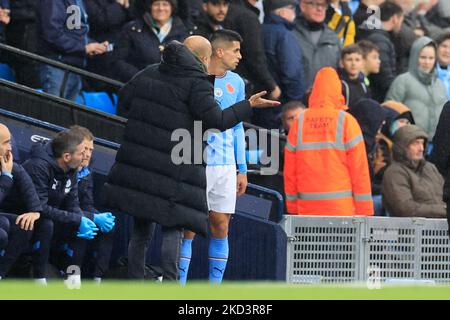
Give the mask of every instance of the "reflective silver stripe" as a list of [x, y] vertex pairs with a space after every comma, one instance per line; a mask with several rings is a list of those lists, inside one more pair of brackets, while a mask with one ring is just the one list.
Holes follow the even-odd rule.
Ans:
[[333, 142], [317, 142], [303, 143], [302, 140], [303, 118], [303, 113], [300, 115], [298, 125], [297, 145], [296, 150], [316, 150], [327, 149], [346, 150], [345, 146], [343, 143], [343, 130], [345, 115], [345, 111], [339, 111], [339, 112], [336, 130], [336, 140]]
[[294, 201], [298, 199], [297, 195], [296, 194], [292, 195], [290, 194], [286, 194], [286, 200], [290, 201]]
[[347, 150], [352, 148], [358, 144], [359, 142], [364, 141], [363, 137], [362, 135], [358, 135], [350, 141], [345, 144], [345, 149]]
[[297, 195], [298, 199], [303, 200], [328, 200], [339, 199], [343, 198], [352, 197], [352, 192], [353, 191], [349, 190], [348, 191], [330, 192], [310, 193], [298, 193]]
[[286, 145], [286, 148], [290, 151], [294, 152], [296, 151], [296, 147], [295, 147], [288, 141]]
[[336, 144], [340, 146], [343, 145], [343, 125], [344, 123], [345, 111], [340, 110], [339, 113], [337, 125], [336, 134]]
[[300, 147], [301, 144], [302, 146], [302, 135], [303, 123], [304, 113], [301, 113], [298, 120], [298, 125], [297, 142], [297, 150], [301, 150]]
[[342, 145], [337, 144], [334, 142], [315, 142], [313, 143], [305, 143], [297, 147], [297, 150], [313, 150], [330, 149], [345, 150], [344, 146]]
[[372, 195], [370, 194], [354, 194], [353, 196], [355, 201], [371, 201], [372, 199]]

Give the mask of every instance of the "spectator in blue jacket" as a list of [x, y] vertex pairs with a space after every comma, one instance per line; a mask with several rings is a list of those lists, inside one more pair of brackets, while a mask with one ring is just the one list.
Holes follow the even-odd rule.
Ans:
[[111, 254], [113, 246], [115, 219], [111, 212], [99, 212], [94, 205], [94, 189], [93, 176], [90, 168], [90, 164], [94, 148], [94, 137], [88, 129], [80, 126], [74, 126], [69, 129], [79, 131], [84, 137], [85, 153], [82, 164], [78, 167], [77, 179], [78, 181], [78, 191], [80, 207], [83, 211], [93, 215], [95, 223], [101, 232], [93, 241], [88, 255], [89, 261], [88, 266], [90, 270], [93, 267], [88, 273], [94, 277], [94, 281], [101, 282], [101, 278], [108, 269]]
[[442, 34], [436, 41], [438, 46], [437, 54], [438, 60], [437, 68], [438, 74], [439, 79], [445, 84], [447, 91], [448, 99], [450, 99], [450, 31]]
[[[83, 160], [85, 152], [84, 136], [76, 131], [67, 130], [57, 134], [55, 138], [43, 145], [38, 144], [32, 151], [32, 157], [23, 164], [24, 168], [30, 174], [41, 202], [42, 208], [41, 215], [54, 223], [54, 234], [52, 245], [59, 252], [64, 252], [57, 258], [52, 256], [52, 262], [56, 262], [64, 273], [71, 264], [81, 267], [87, 240], [92, 240], [97, 234], [98, 229], [94, 222], [94, 214], [80, 209], [78, 195], [77, 170]], [[49, 248], [49, 244], [45, 244], [45, 248]], [[47, 257], [50, 255], [47, 250]]]
[[0, 0], [0, 42], [4, 42], [5, 38], [5, 25], [9, 24], [10, 20], [10, 7], [9, 0]]
[[188, 35], [187, 29], [182, 21], [176, 14], [177, 4], [177, 0], [145, 0], [145, 6], [142, 15], [124, 26], [117, 42], [114, 47], [113, 56], [113, 62], [114, 72], [118, 80], [125, 82], [129, 81], [135, 74], [149, 65], [161, 62], [161, 55], [165, 44], [173, 40], [182, 42]]
[[[11, 135], [6, 125], [0, 124], [0, 161], [1, 165], [0, 188], [0, 222], [0, 279], [6, 275], [23, 250], [25, 250], [33, 232], [37, 235], [40, 234], [47, 234], [50, 239], [52, 235], [52, 230], [48, 228], [48, 223], [44, 219], [40, 219], [40, 213], [42, 207], [31, 179], [23, 168], [18, 164], [13, 162], [13, 157], [11, 145]], [[34, 268], [34, 277], [40, 281], [45, 281], [45, 276], [41, 270]], [[38, 243], [34, 241], [34, 259], [38, 258], [40, 252]]]
[[[98, 43], [88, 38], [89, 28], [88, 18], [83, 0], [39, 0], [35, 10], [37, 10], [38, 42], [37, 50], [39, 54], [48, 58], [77, 67], [82, 68], [86, 67], [86, 58], [107, 52], [109, 46], [109, 42]], [[59, 69], [48, 65], [42, 65], [39, 76], [43, 86], [44, 91], [51, 94], [61, 96], [67, 99], [75, 101], [82, 87], [81, 77], [75, 74], [69, 73], [64, 91], [62, 87], [64, 83], [64, 70]]]
[[263, 26], [264, 46], [269, 68], [271, 73], [282, 92], [281, 99], [283, 103], [293, 100], [302, 100], [305, 90], [305, 83], [301, 49], [293, 31], [295, 26], [294, 22], [296, 17], [296, 7], [298, 4], [296, 0], [265, 0], [264, 3], [266, 14]]

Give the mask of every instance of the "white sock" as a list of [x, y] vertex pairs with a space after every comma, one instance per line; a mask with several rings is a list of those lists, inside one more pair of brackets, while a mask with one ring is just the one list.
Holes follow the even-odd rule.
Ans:
[[39, 279], [34, 279], [34, 281], [35, 283], [40, 285], [47, 286], [47, 283], [46, 278], [37, 278]]
[[98, 277], [94, 277], [93, 280], [96, 284], [100, 284], [102, 282], [102, 278]]
[[0, 281], [2, 279], [1, 275], [0, 277]]

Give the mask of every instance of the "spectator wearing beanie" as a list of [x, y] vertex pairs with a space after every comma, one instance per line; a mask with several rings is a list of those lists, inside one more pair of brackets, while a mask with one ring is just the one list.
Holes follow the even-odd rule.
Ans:
[[[264, 5], [266, 12], [263, 28], [264, 47], [270, 71], [277, 84], [281, 89], [282, 95], [280, 100], [284, 103], [294, 100], [302, 100], [305, 90], [304, 74], [302, 60], [302, 53], [293, 31], [297, 1], [293, 0], [265, 0]], [[272, 121], [279, 118], [281, 111], [281, 107], [262, 111], [272, 115]]]
[[164, 45], [173, 40], [182, 41], [187, 37], [188, 33], [183, 23], [179, 17], [175, 15], [177, 8], [177, 0], [145, 0], [144, 5], [141, 12], [141, 16], [125, 25], [114, 48], [113, 55], [113, 63], [115, 76], [118, 80], [126, 82], [132, 78], [137, 73], [149, 65], [160, 62]]

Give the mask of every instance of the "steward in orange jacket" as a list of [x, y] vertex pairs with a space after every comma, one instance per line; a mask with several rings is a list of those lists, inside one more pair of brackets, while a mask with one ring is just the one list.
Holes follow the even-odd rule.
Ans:
[[320, 70], [317, 75], [309, 100], [309, 108], [293, 123], [289, 132], [285, 153], [284, 179], [288, 213], [300, 215], [348, 216], [357, 215], [373, 215], [373, 206], [371, 194], [371, 184], [364, 141], [359, 125], [353, 116], [346, 112], [342, 91], [341, 82], [335, 70], [328, 67]]

